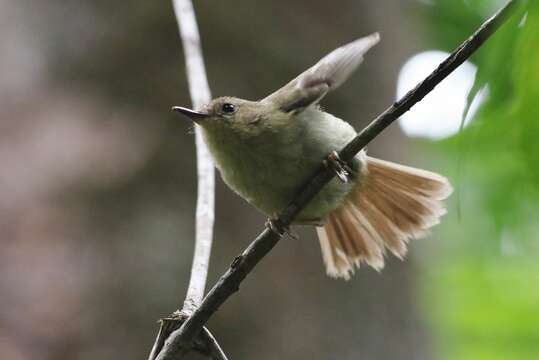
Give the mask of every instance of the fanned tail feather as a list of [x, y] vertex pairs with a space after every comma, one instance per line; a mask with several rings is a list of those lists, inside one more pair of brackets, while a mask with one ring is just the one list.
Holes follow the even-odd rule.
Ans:
[[387, 249], [401, 260], [405, 255], [407, 242], [412, 238], [417, 238], [427, 235], [429, 228], [439, 223], [440, 217], [447, 213], [442, 201], [452, 193], [452, 188], [447, 179], [438, 174], [373, 158], [367, 156], [367, 171], [352, 193], [347, 198], [344, 204], [330, 214], [324, 227], [316, 227], [327, 272], [330, 277], [349, 279], [362, 261], [379, 271], [384, 267], [384, 257]]

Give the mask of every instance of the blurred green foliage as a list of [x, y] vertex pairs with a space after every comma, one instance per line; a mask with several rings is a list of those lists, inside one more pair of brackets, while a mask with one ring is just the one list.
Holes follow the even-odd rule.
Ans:
[[[439, 246], [428, 272], [424, 300], [433, 315], [439, 351], [443, 359], [539, 359], [539, 353], [539, 184], [539, 1], [524, 2], [512, 19], [474, 56], [473, 61], [478, 67], [476, 87], [488, 86], [488, 98], [483, 104], [471, 124], [458, 135], [437, 145], [458, 170], [453, 178], [461, 206], [461, 215], [450, 217], [446, 227], [444, 244]], [[438, 0], [427, 8], [432, 34], [431, 40], [436, 47], [449, 51], [465, 38], [501, 4], [497, 0]]]

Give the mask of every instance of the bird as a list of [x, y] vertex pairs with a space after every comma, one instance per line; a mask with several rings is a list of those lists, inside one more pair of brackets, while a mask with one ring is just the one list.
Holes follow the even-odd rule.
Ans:
[[320, 102], [324, 96], [344, 83], [362, 62], [367, 51], [379, 42], [380, 34], [374, 33], [337, 48], [281, 88], [261, 100], [253, 101], [227, 96], [217, 98], [196, 110], [178, 106], [172, 108], [200, 126], [205, 141], [224, 182], [235, 192], [263, 213], [270, 217], [285, 208], [322, 163], [334, 169], [339, 176], [332, 179], [297, 216], [292, 225], [310, 225], [316, 228], [327, 276], [349, 280], [361, 264], [366, 264], [378, 271], [382, 271], [388, 251], [401, 260], [406, 255], [408, 241], [425, 236], [446, 212], [444, 201], [452, 192], [451, 184], [445, 177], [436, 173], [367, 156], [365, 148], [344, 165], [336, 153], [358, 134], [351, 125], [321, 108]]

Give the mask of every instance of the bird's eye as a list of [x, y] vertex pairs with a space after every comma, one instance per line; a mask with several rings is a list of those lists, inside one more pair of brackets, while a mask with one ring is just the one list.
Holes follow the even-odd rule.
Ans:
[[222, 110], [224, 114], [225, 113], [230, 114], [235, 112], [236, 108], [233, 104], [228, 103], [224, 103], [222, 106]]

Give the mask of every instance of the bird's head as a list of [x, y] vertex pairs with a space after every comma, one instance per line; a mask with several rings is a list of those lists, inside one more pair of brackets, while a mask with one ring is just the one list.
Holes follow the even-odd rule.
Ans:
[[198, 111], [176, 106], [171, 109], [180, 113], [202, 127], [209, 134], [222, 133], [229, 135], [236, 135], [244, 137], [259, 135], [266, 130], [277, 125], [285, 114], [277, 108], [271, 102], [255, 101], [250, 101], [232, 97], [221, 97], [213, 100]]

